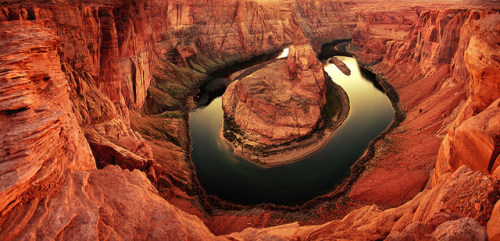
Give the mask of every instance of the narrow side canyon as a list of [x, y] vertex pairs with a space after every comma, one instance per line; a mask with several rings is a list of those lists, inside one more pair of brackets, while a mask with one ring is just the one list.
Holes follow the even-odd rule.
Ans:
[[[8, 0], [0, 3], [0, 123], [4, 125], [0, 137], [0, 240], [129, 240], [318, 240], [333, 239], [356, 240], [500, 240], [500, 150], [500, 15], [497, 1], [450, 1], [430, 2], [306, 0], [266, 1], [200, 0], [24, 1]], [[370, 70], [392, 102], [396, 113], [394, 124], [374, 140], [351, 171], [352, 182], [304, 204], [291, 207], [269, 204], [244, 206], [227, 202], [205, 192], [199, 182], [192, 162], [189, 113], [197, 107], [196, 96], [201, 86], [219, 72], [233, 72], [244, 63], [289, 46], [289, 56], [230, 84], [223, 98], [223, 106], [232, 120], [241, 128], [247, 128], [250, 120], [256, 128], [245, 139], [267, 145], [281, 144], [310, 134], [322, 120], [327, 80], [317, 55], [325, 42], [351, 39], [345, 50], [354, 55], [368, 76]], [[289, 103], [277, 111], [258, 99], [276, 98], [274, 107]], [[260, 77], [272, 78], [264, 84]]]

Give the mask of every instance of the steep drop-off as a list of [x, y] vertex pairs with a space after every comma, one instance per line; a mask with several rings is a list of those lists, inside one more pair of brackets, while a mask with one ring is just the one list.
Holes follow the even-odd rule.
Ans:
[[[464, 53], [470, 46], [471, 33], [469, 29], [476, 20], [487, 14], [468, 10], [447, 10], [439, 11], [435, 10], [422, 12], [419, 19], [402, 40], [386, 40], [386, 54], [378, 56], [383, 62], [369, 68], [385, 78], [394, 86], [399, 95], [402, 107], [406, 113], [406, 120], [394, 131], [378, 144], [375, 156], [368, 164], [369, 171], [364, 174], [353, 187], [350, 195], [353, 199], [381, 204], [398, 205], [403, 203], [420, 191], [425, 185], [436, 161], [437, 153], [441, 142], [452, 122], [458, 115], [467, 98], [467, 86], [471, 75], [466, 70], [464, 60]], [[378, 48], [366, 43], [360, 56], [365, 56], [366, 49]], [[364, 32], [369, 36], [370, 32]]]
[[[302, 1], [280, 4], [239, 1], [163, 1], [149, 0], [100, 2], [98, 1], [4, 1], [0, 7], [0, 121], [3, 125], [0, 173], [0, 240], [53, 239], [187, 239], [196, 240], [231, 239], [311, 239], [339, 238], [356, 239], [446, 237], [482, 238], [486, 226], [490, 238], [498, 237], [499, 204], [498, 199], [498, 91], [498, 13], [466, 10], [425, 11], [421, 8], [393, 6], [403, 12], [382, 11], [381, 6], [359, 1], [346, 2]], [[354, 36], [352, 48], [363, 62], [383, 61], [370, 69], [383, 75], [399, 92], [401, 106], [406, 112], [406, 120], [376, 145], [376, 152], [365, 173], [352, 188], [343, 212], [331, 203], [321, 203], [306, 211], [275, 211], [261, 207], [230, 211], [211, 209], [201, 199], [186, 194], [200, 194], [189, 159], [189, 143], [185, 115], [190, 106], [189, 95], [210, 71], [227, 64], [292, 43], [293, 32], [302, 28], [316, 49], [325, 40]], [[375, 206], [366, 206], [352, 212], [343, 219], [316, 226], [303, 226], [304, 223], [321, 223], [343, 215], [361, 202], [397, 205], [410, 200], [399, 207], [382, 211]], [[264, 229], [252, 228], [225, 236], [215, 236], [210, 232], [225, 233], [242, 230], [250, 224], [262, 227], [297, 220], [302, 222]], [[437, 168], [427, 189], [418, 194], [425, 185], [435, 162]], [[211, 230], [198, 218], [180, 211], [177, 207], [195, 214], [204, 220]], [[374, 25], [389, 30], [396, 25], [395, 31], [374, 31]], [[349, 11], [359, 11], [355, 19]]]
[[321, 63], [310, 45], [306, 44], [295, 44], [289, 47], [289, 54], [286, 60], [279, 60], [269, 64], [253, 73], [231, 83], [226, 90], [222, 99], [225, 123], [224, 134], [225, 138], [233, 144], [237, 152], [266, 166], [271, 165], [283, 164], [287, 158], [286, 154], [279, 158], [278, 162], [262, 159], [260, 151], [294, 141], [311, 134], [318, 128], [322, 121], [322, 111], [326, 102], [326, 76]]
[[[102, 170], [96, 170], [96, 163], [81, 129], [71, 109], [68, 84], [62, 71], [57, 49], [60, 43], [52, 30], [45, 28], [41, 23], [17, 21], [0, 23], [1, 48], [0, 61], [1, 65], [0, 86], [0, 120], [4, 128], [2, 132], [1, 199], [0, 239], [4, 240], [101, 239], [105, 238], [118, 239], [150, 239], [148, 230], [161, 220], [169, 220], [170, 224], [160, 230], [156, 230], [155, 238], [174, 240], [183, 238], [188, 235], [203, 241], [214, 237], [198, 218], [181, 212], [159, 196], [154, 188], [144, 174], [138, 171], [130, 172], [115, 166], [110, 166]], [[127, 220], [126, 224], [121, 222]]]

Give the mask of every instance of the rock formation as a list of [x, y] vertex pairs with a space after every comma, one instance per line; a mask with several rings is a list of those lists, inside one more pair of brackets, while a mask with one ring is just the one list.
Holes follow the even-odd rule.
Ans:
[[499, 41], [495, 36], [500, 35], [500, 29], [497, 24], [500, 20], [500, 15], [493, 14], [470, 26], [474, 32], [464, 56], [467, 68], [473, 77], [469, 87], [469, 97], [458, 117], [452, 125], [440, 148], [434, 176], [436, 179], [445, 172], [452, 171], [464, 164], [486, 173], [493, 173], [500, 164], [498, 157], [500, 142], [500, 112], [498, 96], [500, 96], [500, 87], [498, 81], [500, 62], [497, 57], [500, 50]]
[[[182, 212], [160, 197], [144, 173], [137, 170], [133, 172], [125, 171], [116, 166], [109, 166], [100, 171], [96, 169], [96, 163], [83, 133], [71, 109], [67, 82], [61, 68], [57, 48], [60, 42], [53, 31], [36, 22], [12, 21], [0, 24], [1, 47], [0, 64], [2, 70], [0, 89], [0, 120], [4, 127], [1, 136], [3, 146], [1, 154], [2, 160], [1, 188], [2, 192], [0, 203], [1, 213], [0, 240], [55, 239], [158, 239], [177, 240], [189, 237], [195, 240], [208, 240], [216, 238], [197, 217]], [[164, 226], [160, 229], [154, 228], [158, 226]], [[167, 221], [168, 225], [161, 225]]]
[[[317, 136], [320, 129], [331, 119], [323, 120], [323, 112], [326, 102], [326, 76], [322, 64], [317, 58], [312, 46], [308, 44], [294, 44], [289, 47], [289, 53], [286, 60], [275, 60], [261, 66], [255, 71], [245, 76], [238, 76], [227, 88], [222, 99], [222, 105], [224, 112], [224, 126], [223, 135], [232, 145], [236, 153], [265, 166], [275, 166], [288, 163], [317, 150], [318, 144], [328, 140], [328, 138]], [[341, 123], [345, 117], [341, 117], [336, 121]], [[301, 139], [306, 138], [308, 143]], [[295, 150], [301, 147], [301, 151]], [[347, 99], [347, 97], [337, 97]]]
[[[488, 1], [473, 1], [457, 4], [472, 10], [456, 10], [456, 1], [417, 6], [393, 2], [392, 10], [382, 9], [378, 2], [313, 0], [287, 1], [281, 4], [264, 1], [165, 1], [149, 0], [29, 1], [7, 0], [0, 4], [0, 123], [4, 124], [0, 136], [0, 240], [103, 239], [219, 240], [299, 239], [303, 240], [344, 239], [484, 239], [486, 229], [490, 240], [500, 237], [498, 133], [498, 68], [499, 14], [482, 10]], [[199, 84], [182, 71], [204, 64], [202, 69], [209, 70], [234, 60], [276, 49], [292, 42], [296, 32], [303, 30], [315, 49], [325, 40], [354, 37], [352, 48], [363, 62], [380, 62], [371, 69], [383, 75], [399, 94], [401, 109], [406, 110], [406, 120], [377, 144], [375, 157], [368, 163], [368, 169], [352, 188], [349, 196], [359, 206], [343, 218], [333, 221], [328, 210], [332, 203], [318, 204], [306, 215], [301, 212], [271, 215], [266, 208], [235, 210], [221, 213], [233, 217], [215, 222], [204, 208], [212, 211], [197, 193], [198, 188], [190, 161], [186, 115], [162, 117], [164, 111], [178, 110], [167, 102], [179, 97], [167, 92]], [[298, 45], [287, 62], [275, 67], [296, 75], [295, 80], [324, 76], [307, 68], [318, 68], [310, 46]], [[285, 216], [291, 221], [308, 219], [310, 213], [313, 220], [262, 229], [234, 225], [235, 220], [249, 220], [264, 227]], [[292, 85], [322, 104], [317, 83], [291, 81]], [[173, 76], [182, 75], [180, 83], [173, 78], [166, 81], [157, 75], [163, 68]], [[216, 237], [201, 219], [211, 226], [220, 225], [219, 232], [240, 231]], [[145, 106], [155, 106], [154, 115], [147, 116]], [[436, 169], [428, 186], [424, 189], [434, 164]], [[262, 210], [263, 215], [250, 216], [257, 209]], [[424, 10], [428, 8], [444, 9], [451, 6], [453, 10]], [[384, 205], [401, 205], [386, 210]], [[323, 223], [319, 225], [303, 225], [307, 222]], [[314, 113], [322, 108], [317, 104]]]
[[336, 57], [335, 56], [328, 59], [328, 63], [332, 63], [332, 64], [336, 65], [337, 68], [342, 71], [342, 73], [348, 76], [352, 73], [351, 72], [349, 68], [348, 68], [346, 64], [341, 61]]
[[[489, 13], [466, 10], [431, 10], [422, 12], [419, 19], [407, 34], [400, 39], [386, 40], [386, 54], [377, 56], [383, 62], [371, 68], [376, 72], [383, 73], [385, 78], [397, 89], [402, 107], [406, 112], [406, 119], [401, 125], [396, 132], [389, 134], [385, 141], [379, 144], [374, 161], [370, 165], [372, 170], [359, 179], [353, 188], [350, 197], [356, 200], [360, 200], [382, 204], [398, 205], [403, 203], [419, 192], [425, 186], [432, 168], [436, 162], [436, 155], [443, 138], [455, 119], [460, 119], [460, 110], [466, 103], [467, 95], [466, 90], [471, 75], [466, 70], [464, 56], [470, 47], [469, 43], [474, 31], [471, 27], [481, 18]], [[363, 52], [358, 54], [364, 57], [366, 51], [376, 47], [364, 42]]]
[[0, 118], [3, 128], [1, 135], [2, 148], [0, 154], [2, 158], [0, 207], [3, 216], [15, 207], [35, 199], [41, 199], [65, 177], [67, 170], [84, 170], [95, 169], [95, 164], [92, 153], [71, 109], [68, 91], [68, 84], [62, 71], [57, 50], [59, 41], [53, 32], [36, 23], [16, 21], [1, 23], [0, 34], [1, 38], [0, 57], [1, 74], [0, 78]]
[[229, 130], [240, 130], [241, 138], [252, 143], [267, 145], [278, 145], [295, 140], [308, 135], [315, 130], [321, 120], [321, 112], [325, 103], [326, 85], [325, 73], [311, 45], [291, 45], [287, 60], [280, 60], [270, 64], [257, 71], [230, 84], [223, 96], [223, 107], [225, 115], [225, 120], [229, 122]]

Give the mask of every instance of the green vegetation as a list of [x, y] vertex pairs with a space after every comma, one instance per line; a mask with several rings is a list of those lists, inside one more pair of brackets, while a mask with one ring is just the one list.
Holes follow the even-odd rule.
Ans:
[[156, 85], [155, 83], [154, 87], [164, 92], [175, 100], [179, 100], [183, 98], [190, 92], [198, 86], [201, 81], [206, 77], [206, 75], [189, 68], [176, 65], [172, 63], [165, 61], [162, 66], [155, 75]]
[[180, 110], [176, 110], [172, 111], [166, 111], [158, 115], [157, 116], [157, 117], [164, 118], [172, 118], [179, 119], [183, 117], [184, 116], [184, 112]]
[[222, 67], [235, 63], [244, 58], [245, 57], [241, 55], [223, 54], [220, 56], [203, 56], [205, 55], [198, 56], [194, 59], [189, 59], [188, 62], [192, 69], [204, 74], [208, 74]]
[[162, 60], [161, 66], [156, 71], [154, 75], [154, 82], [148, 90], [148, 97], [143, 110], [145, 114], [150, 115], [161, 114], [165, 112], [165, 117], [181, 118], [183, 114], [175, 113], [171, 111], [186, 111], [186, 100], [188, 96], [195, 94], [197, 90], [207, 79], [211, 73], [223, 67], [237, 62], [244, 57], [240, 55], [222, 54], [218, 56], [198, 55], [187, 60], [187, 66], [177, 65], [167, 60]]
[[[169, 142], [182, 148], [186, 148], [188, 144], [185, 133], [181, 127], [181, 126], [185, 125], [185, 121], [176, 116], [171, 118], [169, 117], [165, 117], [166, 113], [156, 116], [141, 116], [136, 113], [131, 112], [131, 127], [145, 136], [158, 140]], [[174, 114], [175, 112], [168, 111], [169, 114]]]

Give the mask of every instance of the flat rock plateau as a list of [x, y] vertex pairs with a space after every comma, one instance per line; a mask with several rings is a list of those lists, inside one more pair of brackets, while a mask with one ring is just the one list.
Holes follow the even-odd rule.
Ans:
[[[0, 208], [0, 240], [394, 240], [500, 240], [500, 18], [498, 1], [465, 1], [293, 0], [281, 1], [259, 0], [109, 0], [63, 1], [7, 0], [0, 3]], [[401, 115], [397, 125], [373, 143], [373, 148], [353, 184], [341, 195], [328, 193], [301, 206], [287, 207], [273, 205], [239, 206], [207, 195], [199, 185], [191, 158], [189, 116], [198, 89], [213, 71], [291, 45], [289, 58], [271, 63], [271, 74], [283, 76], [273, 83], [250, 76], [232, 83], [224, 97], [224, 108], [241, 128], [246, 128], [245, 118], [251, 118], [257, 127], [247, 139], [266, 144], [278, 144], [308, 135], [320, 121], [325, 89], [325, 74], [316, 56], [322, 44], [341, 39], [352, 39], [346, 49], [366, 68], [376, 74], [385, 87], [396, 91], [390, 97]], [[285, 115], [282, 109], [270, 110], [283, 103], [291, 104], [296, 115]], [[269, 106], [259, 100], [270, 98], [275, 105]], [[259, 79], [263, 83], [258, 89], [251, 84]]]

